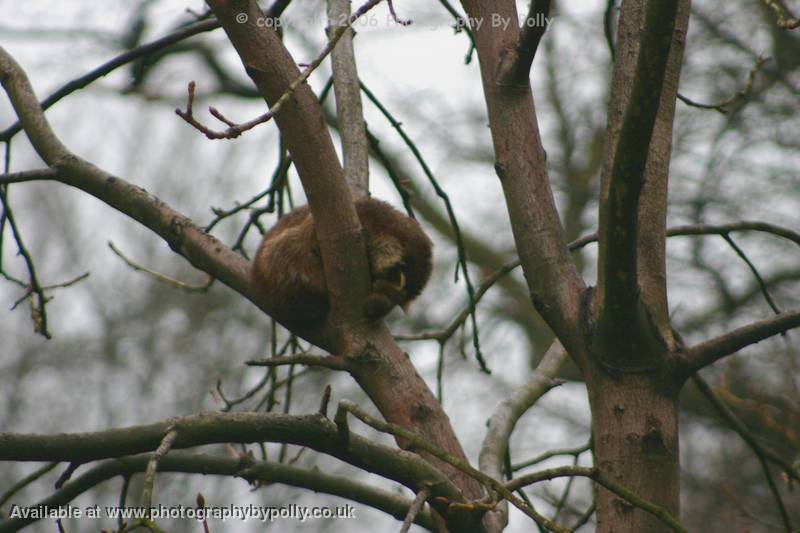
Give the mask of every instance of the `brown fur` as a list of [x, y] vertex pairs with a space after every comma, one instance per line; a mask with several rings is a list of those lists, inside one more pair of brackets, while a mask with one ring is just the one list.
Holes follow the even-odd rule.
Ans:
[[[329, 309], [326, 283], [312, 216], [307, 206], [301, 206], [282, 217], [265, 235], [253, 262], [251, 280], [257, 295], [271, 315], [286, 326], [301, 329], [313, 328], [323, 321]], [[397, 305], [404, 307], [421, 293], [430, 276], [432, 265], [432, 244], [417, 222], [399, 212], [386, 203], [375, 199], [359, 197], [355, 201], [355, 207], [365, 234], [372, 284], [364, 309], [368, 318], [375, 320], [381, 319]]]

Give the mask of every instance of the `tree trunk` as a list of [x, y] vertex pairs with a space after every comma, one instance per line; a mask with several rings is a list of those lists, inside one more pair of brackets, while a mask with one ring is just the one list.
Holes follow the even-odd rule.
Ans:
[[[679, 388], [671, 385], [671, 378], [643, 373], [622, 373], [614, 375], [597, 368], [593, 373], [589, 389], [593, 421], [592, 431], [596, 466], [606, 475], [640, 497], [658, 505], [674, 517], [679, 517], [679, 449], [677, 403]], [[610, 491], [598, 486], [596, 496], [598, 532], [630, 532], [643, 533], [669, 531], [664, 523], [653, 515], [633, 506], [628, 502]]]

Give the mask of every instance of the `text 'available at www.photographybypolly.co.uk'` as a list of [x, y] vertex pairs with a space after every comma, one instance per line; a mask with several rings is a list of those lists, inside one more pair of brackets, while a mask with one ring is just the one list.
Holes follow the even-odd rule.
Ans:
[[[348, 505], [331, 507], [307, 506], [292, 504], [281, 506], [238, 505], [230, 504], [226, 506], [217, 506], [197, 507], [178, 505], [169, 506], [159, 505], [149, 508], [149, 518], [154, 520], [165, 519], [184, 519], [202, 521], [211, 519], [225, 521], [229, 520], [270, 522], [280, 520], [296, 520], [301, 522], [317, 519], [355, 519], [355, 507]], [[148, 518], [146, 507], [93, 506], [81, 507], [68, 505], [51, 507], [42, 505], [28, 506], [11, 505], [8, 517], [26, 519], [98, 519], [105, 518], [129, 520]]]

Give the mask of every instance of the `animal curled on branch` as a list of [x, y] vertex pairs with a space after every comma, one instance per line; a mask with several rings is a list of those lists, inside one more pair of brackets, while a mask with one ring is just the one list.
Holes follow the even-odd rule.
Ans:
[[[264, 236], [252, 265], [251, 282], [257, 296], [271, 316], [289, 328], [304, 330], [318, 326], [325, 318], [329, 309], [328, 295], [320, 251], [316, 236], [313, 217], [307, 205], [293, 210], [278, 221]], [[370, 198], [358, 197], [353, 201], [364, 232], [371, 275], [371, 288], [365, 303], [365, 315], [372, 320], [380, 320], [397, 305], [406, 310], [409, 303], [421, 293], [430, 276], [432, 265], [432, 243], [416, 221], [402, 214], [385, 202]]]

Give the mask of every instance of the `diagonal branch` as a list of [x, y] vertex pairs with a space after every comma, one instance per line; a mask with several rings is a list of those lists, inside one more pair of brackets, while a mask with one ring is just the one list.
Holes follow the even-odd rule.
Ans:
[[[556, 384], [554, 380], [557, 373], [568, 357], [567, 353], [557, 339], [551, 346], [537, 367], [525, 383], [499, 404], [492, 413], [487, 423], [488, 428], [481, 449], [479, 459], [479, 465], [482, 472], [496, 479], [502, 479], [503, 462], [508, 452], [509, 440], [517, 421], [536, 401]], [[501, 529], [508, 523], [508, 505], [498, 505], [498, 519], [502, 525]]]
[[800, 327], [800, 309], [784, 311], [771, 317], [739, 328], [725, 334], [701, 343], [687, 350], [681, 358], [681, 371], [686, 377], [722, 358], [732, 354], [745, 347], [759, 342], [775, 335], [782, 334], [794, 328]]
[[573, 355], [579, 358], [581, 298], [586, 288], [566, 247], [563, 228], [559, 218], [548, 176], [545, 153], [538, 127], [530, 84], [527, 79], [519, 87], [498, 84], [497, 71], [503, 52], [515, 48], [519, 35], [518, 16], [515, 2], [508, 0], [461, 0], [470, 21], [504, 20], [507, 24], [474, 24], [473, 34], [480, 61], [481, 74], [495, 156], [495, 169], [502, 186], [517, 249], [533, 303], [544, 319]]

